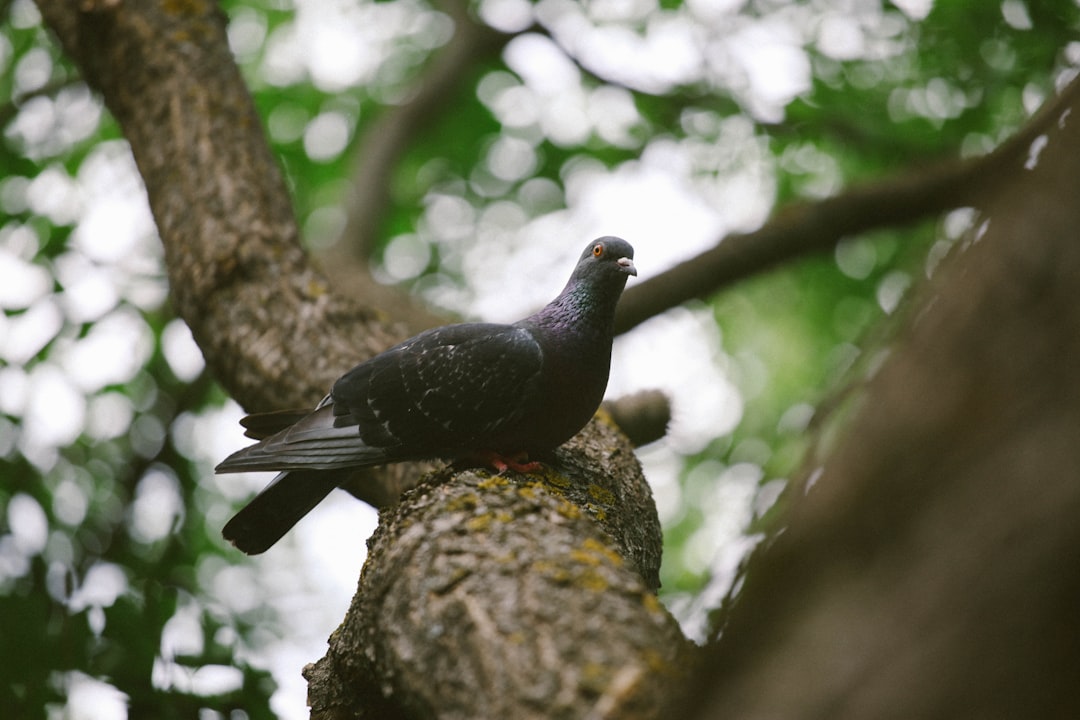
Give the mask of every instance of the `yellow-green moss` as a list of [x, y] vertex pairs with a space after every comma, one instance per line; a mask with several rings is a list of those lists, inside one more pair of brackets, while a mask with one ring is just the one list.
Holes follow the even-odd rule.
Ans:
[[553, 470], [549, 470], [543, 473], [544, 480], [548, 484], [563, 489], [571, 487], [571, 480], [563, 474]]
[[596, 419], [609, 427], [618, 430], [619, 428], [613, 417], [606, 409], [601, 406], [594, 415]]
[[570, 552], [576, 552], [590, 555], [598, 559], [591, 564], [598, 564], [600, 559], [605, 559], [612, 565], [617, 567], [622, 566], [623, 560], [621, 556], [607, 545], [600, 541], [592, 538], [587, 538], [582, 544], [581, 548]]
[[606, 518], [606, 510], [592, 503], [588, 503], [585, 508], [599, 521], [603, 522]]
[[591, 662], [585, 664], [582, 668], [580, 679], [581, 687], [597, 694], [602, 694], [607, 690], [612, 676], [612, 672], [610, 668], [600, 663]]
[[467, 493], [467, 494], [454, 498], [447, 503], [447, 509], [452, 512], [465, 510], [469, 511], [474, 510], [481, 505], [480, 497], [474, 493]]
[[471, 532], [483, 531], [489, 528], [494, 518], [493, 513], [486, 513], [474, 516], [468, 519], [465, 524], [466, 528]]
[[571, 574], [565, 567], [561, 566], [554, 562], [546, 560], [542, 560], [532, 563], [531, 570], [537, 573], [545, 576], [559, 583], [569, 583], [572, 579]]
[[600, 555], [581, 549], [576, 548], [570, 550], [569, 554], [570, 558], [576, 562], [594, 566], [599, 565], [603, 560]]
[[511, 484], [505, 477], [498, 475], [490, 475], [477, 483], [477, 488], [483, 490], [492, 490], [502, 488]]
[[530, 501], [536, 501], [538, 496], [536, 490], [539, 485], [536, 483], [530, 483], [523, 486], [519, 486], [517, 490], [519, 496]]
[[642, 593], [642, 603], [647, 610], [653, 614], [660, 614], [664, 613], [664, 607], [655, 594], [651, 593]]
[[595, 483], [591, 483], [587, 489], [590, 496], [598, 502], [608, 505], [614, 504], [615, 496], [611, 491], [606, 489]]
[[604, 592], [608, 589], [609, 585], [608, 581], [599, 573], [593, 570], [589, 570], [582, 573], [575, 578], [575, 584], [584, 589], [598, 593]]
[[557, 512], [564, 517], [571, 520], [575, 520], [581, 517], [581, 510], [577, 505], [565, 500], [559, 502], [556, 508]]
[[565, 494], [563, 490], [555, 486], [549, 484], [545, 484], [545, 491], [549, 494], [561, 498], [565, 497]]

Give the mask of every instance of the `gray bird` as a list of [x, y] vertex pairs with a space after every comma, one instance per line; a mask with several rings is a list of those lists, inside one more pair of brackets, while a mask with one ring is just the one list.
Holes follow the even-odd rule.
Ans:
[[446, 326], [423, 332], [356, 366], [336, 381], [330, 392], [309, 415], [291, 411], [251, 415], [241, 421], [260, 442], [234, 453], [217, 466], [216, 472], [283, 471], [224, 526], [223, 535], [246, 554], [265, 552], [348, 475], [340, 470], [402, 461], [440, 458], [471, 461], [498, 469], [531, 470], [538, 465], [528, 459], [552, 450], [576, 434], [594, 414], [604, 395], [609, 374], [615, 308], [629, 275], [636, 275], [631, 244], [617, 237], [602, 237], [587, 245], [565, 287], [554, 300], [538, 312], [513, 324], [469, 323]]

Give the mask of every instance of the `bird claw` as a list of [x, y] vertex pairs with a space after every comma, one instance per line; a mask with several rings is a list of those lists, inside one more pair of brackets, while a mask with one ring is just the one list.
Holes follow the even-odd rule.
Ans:
[[495, 451], [481, 451], [476, 454], [476, 460], [495, 470], [500, 474], [509, 469], [521, 473], [527, 473], [539, 471], [543, 465], [540, 461], [528, 461], [528, 453], [523, 451], [509, 455], [504, 455]]

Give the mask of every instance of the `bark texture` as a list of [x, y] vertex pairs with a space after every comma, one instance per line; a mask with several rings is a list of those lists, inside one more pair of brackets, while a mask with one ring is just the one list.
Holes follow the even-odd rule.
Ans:
[[[498, 718], [661, 718], [672, 687], [683, 678], [689, 653], [679, 628], [654, 596], [661, 542], [655, 511], [632, 454], [623, 450], [615, 429], [604, 424], [590, 439], [580, 436], [560, 450], [552, 471], [537, 475], [492, 476], [486, 473], [434, 473], [382, 516], [379, 529], [369, 542], [370, 555], [348, 615], [333, 637], [326, 657], [306, 670], [313, 718], [383, 717]], [[585, 469], [601, 466], [599, 475]]]
[[1028, 152], [990, 181], [981, 202], [986, 218], [920, 291], [910, 322], [862, 393], [836, 422], [840, 440], [824, 443], [809, 482], [793, 490], [791, 522], [766, 551], [755, 558], [696, 694], [696, 717], [769, 718], [1080, 718], [1080, 427], [1080, 84], [1074, 82], [1062, 95]]

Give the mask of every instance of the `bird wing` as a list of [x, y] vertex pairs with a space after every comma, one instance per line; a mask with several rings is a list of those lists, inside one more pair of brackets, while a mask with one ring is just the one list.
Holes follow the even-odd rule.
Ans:
[[288, 409], [290, 410], [271, 411], [249, 414], [241, 419], [240, 423], [244, 429], [244, 437], [261, 440], [300, 421], [310, 413], [311, 409]]
[[220, 473], [265, 470], [327, 469], [378, 464], [397, 460], [429, 458], [491, 448], [489, 439], [497, 439], [501, 431], [519, 421], [535, 401], [543, 362], [541, 348], [528, 329], [498, 324], [462, 324], [427, 331], [355, 367], [336, 382], [330, 394], [314, 410], [299, 421], [226, 458], [215, 470]]
[[328, 395], [316, 409], [294, 424], [267, 437], [256, 444], [233, 453], [214, 469], [219, 473], [273, 470], [329, 469], [376, 464], [387, 460], [384, 449], [364, 444], [355, 427], [336, 426], [334, 408]]
[[356, 424], [365, 443], [387, 448], [391, 454], [405, 458], [434, 457], [478, 449], [499, 436], [501, 431], [519, 421], [535, 401], [543, 364], [543, 352], [533, 335], [526, 329], [507, 325], [474, 323], [450, 326], [427, 331], [352, 370], [336, 383], [331, 393], [339, 424]]

